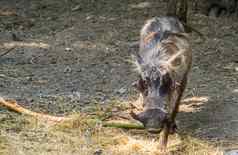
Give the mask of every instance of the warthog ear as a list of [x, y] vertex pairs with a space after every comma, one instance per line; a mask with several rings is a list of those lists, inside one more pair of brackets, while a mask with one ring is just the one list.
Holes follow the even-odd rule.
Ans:
[[138, 54], [140, 53], [134, 53], [132, 54], [131, 55], [132, 59], [135, 63], [139, 72], [143, 71], [142, 70], [142, 66], [144, 62], [144, 61], [140, 55]]

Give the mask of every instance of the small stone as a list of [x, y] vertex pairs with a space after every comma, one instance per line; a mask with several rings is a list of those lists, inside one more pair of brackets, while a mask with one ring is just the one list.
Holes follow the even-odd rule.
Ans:
[[90, 16], [90, 15], [86, 17], [86, 20], [90, 20], [93, 16]]
[[74, 11], [77, 11], [82, 9], [80, 5], [77, 5], [70, 10]]
[[238, 89], [234, 89], [233, 91], [234, 93], [238, 93]]
[[67, 66], [64, 70], [64, 73], [69, 73], [73, 70], [71, 68]]
[[76, 91], [74, 91], [73, 94], [79, 101], [81, 97], [81, 96], [80, 92]]
[[72, 51], [72, 48], [67, 47], [66, 46], [65, 51], [69, 52]]
[[50, 64], [56, 64], [57, 62], [57, 58], [51, 58], [50, 60]]
[[76, 71], [78, 72], [82, 72], [82, 69], [80, 68]]
[[103, 151], [100, 149], [99, 149], [95, 151], [94, 154], [95, 155], [101, 155]]
[[238, 67], [235, 67], [235, 71], [237, 71], [238, 73]]
[[27, 76], [26, 79], [28, 81], [33, 81], [33, 78], [29, 76]]

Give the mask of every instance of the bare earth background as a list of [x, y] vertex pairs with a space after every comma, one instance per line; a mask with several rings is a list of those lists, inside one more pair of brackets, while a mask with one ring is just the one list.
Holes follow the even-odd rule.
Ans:
[[[131, 59], [129, 51], [138, 50], [133, 46], [139, 39], [139, 32], [146, 19], [156, 16], [161, 16], [165, 14], [166, 3], [161, 0], [149, 0], [145, 1], [137, 0], [110, 0], [73, 0], [69, 1], [47, 0], [0, 0], [0, 55], [10, 48], [15, 47], [9, 54], [0, 57], [0, 95], [5, 98], [15, 99], [25, 107], [35, 111], [59, 115], [66, 115], [79, 112], [87, 112], [94, 107], [108, 105], [115, 101], [125, 103], [136, 98], [137, 94], [130, 84], [137, 78]], [[181, 112], [178, 116], [179, 131], [186, 133], [195, 138], [228, 149], [238, 147], [238, 35], [238, 26], [237, 17], [221, 18], [210, 18], [190, 10], [189, 23], [205, 35], [206, 41], [194, 33], [190, 35], [193, 52], [193, 65], [184, 99], [188, 99], [194, 96], [202, 99], [194, 102], [189, 102], [181, 106]], [[34, 153], [43, 154], [88, 154], [77, 147], [78, 141], [71, 132], [65, 133], [61, 136], [49, 136], [38, 127], [30, 128], [26, 127], [24, 117], [0, 107], [0, 153], [21, 155]], [[102, 147], [93, 143], [91, 147], [94, 153], [98, 153], [97, 149]], [[62, 146], [54, 149], [56, 143]], [[13, 32], [17, 37], [12, 36]], [[88, 155], [93, 153], [89, 151]], [[68, 138], [67, 142], [63, 141]]]

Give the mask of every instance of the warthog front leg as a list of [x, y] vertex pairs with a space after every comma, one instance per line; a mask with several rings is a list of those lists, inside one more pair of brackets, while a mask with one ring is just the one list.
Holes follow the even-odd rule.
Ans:
[[177, 114], [179, 110], [179, 106], [181, 98], [186, 87], [187, 80], [187, 76], [185, 76], [181, 83], [182, 84], [176, 84], [175, 89], [172, 93], [170, 97], [171, 97], [170, 104], [168, 105], [174, 106], [170, 109], [172, 109], [170, 116], [164, 126], [161, 133], [160, 138], [159, 145], [160, 143], [160, 149], [164, 150], [167, 146], [168, 138], [169, 134], [174, 134], [176, 132], [177, 126], [175, 120]]

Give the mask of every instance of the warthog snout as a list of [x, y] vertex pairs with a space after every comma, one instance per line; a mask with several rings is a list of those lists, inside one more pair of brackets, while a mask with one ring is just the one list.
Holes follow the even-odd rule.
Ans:
[[149, 132], [156, 133], [160, 132], [163, 127], [165, 122], [166, 122], [167, 118], [167, 113], [160, 109], [148, 109], [138, 114], [136, 114], [132, 113], [133, 118], [141, 122], [142, 122], [145, 127]]

